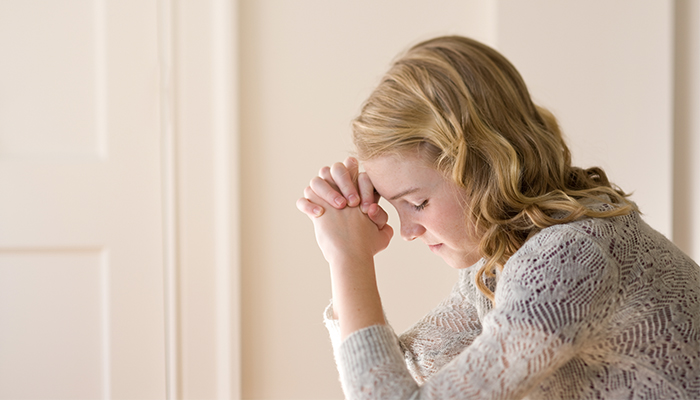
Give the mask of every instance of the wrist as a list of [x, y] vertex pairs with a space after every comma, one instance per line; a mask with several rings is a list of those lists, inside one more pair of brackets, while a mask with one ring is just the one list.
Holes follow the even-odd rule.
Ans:
[[343, 253], [329, 259], [328, 261], [330, 269], [337, 272], [348, 271], [354, 272], [363, 271], [370, 271], [374, 274], [374, 257], [370, 254], [351, 254]]
[[371, 256], [368, 261], [364, 258], [357, 259], [353, 258], [348, 258], [331, 265], [331, 275], [333, 298], [333, 308], [334, 316], [338, 319], [342, 338], [347, 337], [350, 333], [369, 326], [386, 323], [384, 319], [380, 296], [378, 291], [373, 259]]

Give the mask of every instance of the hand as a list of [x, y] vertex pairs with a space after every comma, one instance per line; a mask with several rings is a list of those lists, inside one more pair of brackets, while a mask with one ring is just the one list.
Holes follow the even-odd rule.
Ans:
[[385, 323], [376, 282], [373, 255], [387, 247], [393, 235], [393, 229], [386, 224], [388, 216], [377, 203], [379, 199], [369, 178], [365, 173], [358, 173], [358, 162], [353, 158], [349, 158], [343, 163], [337, 163], [330, 167], [323, 167], [304, 192], [304, 196], [297, 201], [297, 207], [311, 218], [314, 224], [317, 242], [330, 266], [334, 307], [334, 316], [339, 319], [342, 339], [360, 328]]
[[372, 257], [387, 247], [393, 235], [393, 229], [386, 222], [380, 227], [371, 220], [357, 207], [347, 207], [339, 210], [329, 206], [327, 202], [319, 196], [308, 186], [304, 193], [306, 198], [313, 203], [322, 206], [327, 206], [327, 210], [321, 218], [311, 218], [314, 224], [317, 242], [322, 251], [325, 258], [333, 268], [344, 268], [348, 266], [355, 268], [360, 265], [371, 265]]
[[[369, 216], [372, 221], [381, 229], [387, 223], [388, 215], [378, 204], [380, 197], [376, 192], [367, 174], [358, 172], [358, 161], [352, 157], [348, 157], [344, 163], [335, 163], [332, 167], [322, 167], [318, 176], [312, 179], [308, 188], [314, 192], [328, 204], [337, 209], [342, 209], [347, 206], [354, 207], [359, 204], [361, 211]], [[297, 201], [297, 208], [310, 217], [320, 217], [325, 211], [324, 207], [310, 200], [307, 195]]]

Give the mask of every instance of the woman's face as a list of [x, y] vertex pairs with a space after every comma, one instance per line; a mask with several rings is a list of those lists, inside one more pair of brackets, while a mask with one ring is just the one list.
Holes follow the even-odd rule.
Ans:
[[465, 194], [455, 183], [447, 179], [420, 156], [417, 151], [405, 153], [400, 157], [391, 155], [379, 157], [364, 162], [364, 168], [378, 193], [394, 206], [399, 215], [401, 236], [408, 241], [420, 238], [435, 253], [442, 257], [445, 262], [452, 267], [458, 269], [469, 267], [479, 260], [478, 241], [474, 236], [472, 227], [465, 223]]

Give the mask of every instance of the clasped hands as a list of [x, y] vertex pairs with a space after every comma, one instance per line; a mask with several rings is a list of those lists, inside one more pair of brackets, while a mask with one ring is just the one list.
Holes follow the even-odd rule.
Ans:
[[359, 163], [355, 158], [349, 157], [343, 162], [321, 168], [319, 175], [311, 179], [309, 186], [304, 189], [304, 196], [296, 201], [297, 208], [310, 217], [314, 224], [317, 242], [330, 265], [351, 263], [367, 257], [371, 258], [377, 253], [387, 247], [393, 235], [393, 229], [387, 224], [388, 214], [377, 204], [380, 198], [367, 174], [359, 171]]

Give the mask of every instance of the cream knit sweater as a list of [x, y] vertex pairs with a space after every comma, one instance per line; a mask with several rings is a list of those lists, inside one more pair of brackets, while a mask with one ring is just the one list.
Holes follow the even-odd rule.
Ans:
[[628, 216], [605, 219], [587, 219], [545, 229], [530, 239], [510, 259], [496, 280], [496, 308], [475, 288], [474, 275], [480, 263], [460, 272], [460, 278], [448, 298], [400, 337], [387, 325], [372, 326], [353, 333], [341, 343], [338, 324], [332, 317], [331, 305], [326, 310], [325, 321], [331, 335], [343, 389], [349, 399], [700, 399], [700, 267], [634, 213]]

